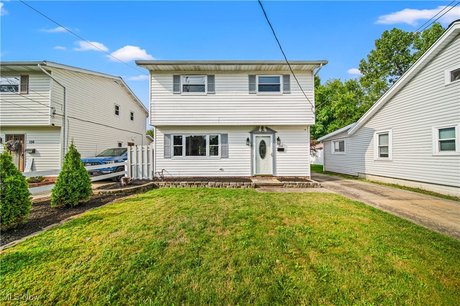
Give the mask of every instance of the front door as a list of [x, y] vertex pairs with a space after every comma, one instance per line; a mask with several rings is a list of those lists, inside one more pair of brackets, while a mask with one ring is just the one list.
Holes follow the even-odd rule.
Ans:
[[6, 142], [11, 141], [11, 146], [9, 147], [13, 150], [10, 151], [12, 155], [13, 159], [13, 161], [19, 170], [22, 172], [24, 171], [24, 159], [25, 155], [24, 148], [25, 135], [21, 134], [5, 134]]
[[254, 142], [255, 143], [254, 150], [254, 154], [255, 168], [254, 175], [273, 175], [273, 152], [272, 139], [272, 135], [254, 135]]

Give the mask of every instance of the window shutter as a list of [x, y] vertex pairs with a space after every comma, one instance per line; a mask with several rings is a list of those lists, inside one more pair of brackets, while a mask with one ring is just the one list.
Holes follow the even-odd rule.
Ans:
[[165, 134], [164, 137], [164, 158], [166, 159], [170, 159], [171, 157], [171, 134]]
[[20, 93], [23, 94], [28, 94], [29, 92], [29, 75], [21, 75], [20, 80]]
[[290, 79], [290, 75], [283, 75], [283, 93], [287, 94], [291, 93]]
[[181, 92], [181, 76], [179, 75], [173, 75], [173, 93], [176, 94], [180, 94]]
[[228, 145], [228, 134], [221, 134], [221, 158], [229, 158]]
[[255, 94], [256, 92], [256, 75], [249, 75], [249, 93], [251, 94]]
[[207, 78], [207, 93], [210, 94], [214, 94], [215, 92], [215, 75], [208, 75]]

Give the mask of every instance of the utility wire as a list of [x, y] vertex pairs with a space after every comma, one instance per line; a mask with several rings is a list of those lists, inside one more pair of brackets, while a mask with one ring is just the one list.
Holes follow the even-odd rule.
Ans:
[[278, 45], [281, 52], [289, 68], [291, 73], [292, 73], [297, 84], [301, 90], [303, 94], [309, 103], [310, 103], [313, 113], [315, 113], [315, 109], [314, 105], [310, 100], [303, 89], [297, 77], [292, 68], [284, 51], [280, 42], [272, 25], [270, 21], [262, 3], [261, 0], [258, 0], [258, 2], [267, 22]]
[[419, 30], [425, 26], [427, 24], [434, 18], [444, 11], [445, 10], [449, 8], [450, 6], [451, 5], [456, 1], [458, 0], [454, 0], [451, 2], [446, 6], [445, 6], [440, 10], [433, 16], [419, 27], [415, 32], [419, 32]]
[[426, 29], [442, 17], [457, 6], [458, 4], [459, 6], [460, 2], [458, 2], [456, 3], [443, 13], [440, 15], [429, 24], [422, 29], [421, 32], [425, 31]]
[[106, 54], [117, 61], [124, 64], [129, 67], [143, 73], [146, 72], [135, 66], [132, 66], [126, 62], [116, 57], [102, 48], [100, 47], [71, 30], [55, 20], [45, 14], [32, 6], [26, 2], [22, 0], [19, 0], [20, 2], [48, 20], [62, 28], [69, 33], [86, 42], [95, 48]]

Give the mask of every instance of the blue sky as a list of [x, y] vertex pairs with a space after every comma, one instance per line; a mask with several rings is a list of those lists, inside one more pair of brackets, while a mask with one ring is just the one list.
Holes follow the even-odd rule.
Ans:
[[[143, 102], [148, 105], [148, 89], [147, 72], [133, 64], [135, 59], [283, 59], [280, 52], [256, 1], [224, 2], [156, 2], [150, 1], [128, 2], [117, 1], [89, 2], [51, 2], [31, 1], [27, 3], [94, 44], [89, 44], [67, 32], [21, 3], [14, 1], [1, 1], [1, 60], [47, 60], [122, 76]], [[360, 60], [373, 48], [374, 41], [386, 30], [395, 27], [413, 31], [439, 11], [439, 7], [452, 1], [387, 2], [379, 1], [334, 2], [330, 1], [282, 2], [266, 1], [264, 5], [289, 59], [327, 59], [330, 63], [320, 71], [321, 79], [357, 77], [350, 69], [357, 68]], [[440, 19], [445, 27], [450, 21], [460, 18], [460, 5]], [[111, 60], [108, 53], [124, 60], [127, 64]]]

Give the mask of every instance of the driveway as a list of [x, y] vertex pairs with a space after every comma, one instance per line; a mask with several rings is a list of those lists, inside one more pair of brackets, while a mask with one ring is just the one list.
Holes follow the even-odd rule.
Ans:
[[460, 202], [453, 201], [413, 192], [357, 180], [340, 178], [339, 177], [316, 173], [312, 173], [312, 179], [321, 183], [327, 189], [343, 195], [349, 198], [357, 200], [382, 210], [393, 214], [428, 228], [451, 236], [460, 239]]

